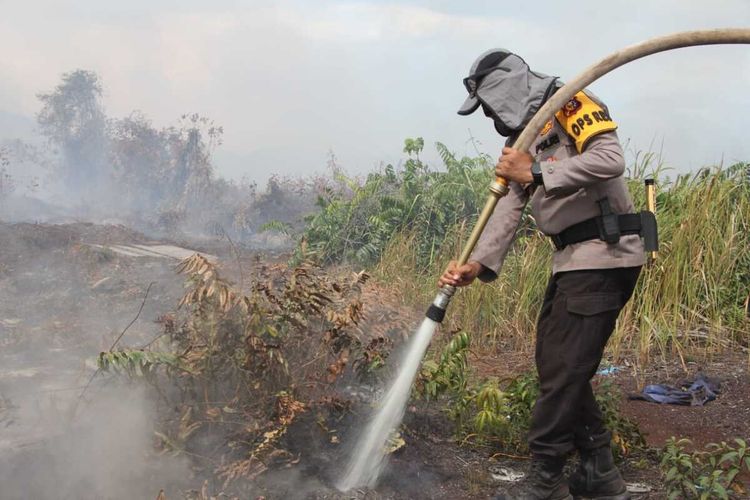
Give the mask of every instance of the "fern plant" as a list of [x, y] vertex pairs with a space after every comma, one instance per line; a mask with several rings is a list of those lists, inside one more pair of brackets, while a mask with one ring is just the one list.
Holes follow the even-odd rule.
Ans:
[[113, 372], [126, 375], [133, 378], [139, 377], [148, 378], [152, 378], [158, 368], [174, 369], [178, 369], [186, 372], [190, 371], [181, 361], [177, 354], [166, 352], [159, 352], [139, 350], [118, 350], [112, 351], [101, 352], [97, 360], [97, 365], [100, 370], [104, 372]]

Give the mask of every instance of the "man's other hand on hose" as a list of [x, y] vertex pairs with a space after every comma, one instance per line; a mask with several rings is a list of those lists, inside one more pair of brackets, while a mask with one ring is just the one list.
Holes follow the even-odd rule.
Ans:
[[458, 266], [456, 260], [450, 262], [447, 268], [443, 274], [439, 279], [438, 283], [439, 287], [443, 287], [445, 285], [450, 285], [458, 287], [466, 286], [472, 283], [482, 271], [482, 264], [476, 261], [471, 261], [461, 266]]

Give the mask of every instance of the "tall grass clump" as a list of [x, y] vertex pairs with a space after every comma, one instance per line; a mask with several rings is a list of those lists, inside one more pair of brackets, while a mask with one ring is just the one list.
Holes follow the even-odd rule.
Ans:
[[[648, 356], [656, 347], [658, 352], [675, 351], [679, 354], [697, 348], [711, 353], [736, 343], [747, 346], [750, 336], [750, 326], [743, 306], [750, 291], [750, 184], [747, 176], [750, 166], [746, 163], [738, 163], [726, 169], [703, 169], [694, 174], [678, 176], [674, 181], [661, 179], [661, 192], [657, 198], [657, 213], [661, 242], [661, 250], [656, 261], [645, 269], [636, 294], [626, 310], [618, 334], [621, 344], [637, 349], [641, 355]], [[641, 183], [631, 185], [634, 198], [641, 206], [644, 195]]]
[[[746, 175], [748, 164], [738, 164], [726, 169], [704, 169], [696, 174], [682, 175], [673, 180], [663, 177], [658, 181], [657, 214], [661, 246], [657, 259], [644, 268], [634, 295], [622, 313], [617, 330], [610, 344], [615, 356], [628, 352], [635, 352], [645, 361], [653, 354], [713, 353], [736, 344], [747, 346], [750, 341], [750, 322], [747, 318], [744, 305], [750, 291], [750, 187]], [[450, 329], [463, 329], [484, 334], [478, 344], [486, 347], [531, 348], [537, 315], [551, 268], [552, 247], [548, 239], [537, 231], [525, 230], [520, 232], [497, 280], [489, 284], [472, 286], [462, 290], [454, 300], [446, 322]], [[400, 289], [408, 291], [408, 296], [426, 302], [434, 295], [436, 278], [448, 262], [458, 254], [468, 230], [453, 232], [439, 254], [438, 264], [427, 277], [409, 272], [406, 268], [411, 261], [409, 235], [396, 237], [377, 267], [377, 275], [402, 282]], [[646, 205], [642, 179], [634, 178], [628, 182], [637, 210]], [[635, 170], [632, 174], [641, 177], [642, 171]], [[396, 268], [399, 278], [392, 276]]]
[[[647, 172], [658, 180], [657, 213], [661, 246], [657, 261], [645, 266], [633, 297], [624, 310], [610, 346], [615, 356], [634, 351], [644, 361], [654, 354], [712, 353], [736, 344], [750, 345], [750, 326], [744, 305], [750, 291], [750, 164], [739, 163], [725, 169], [709, 168], [670, 179], [653, 161], [653, 155], [638, 155], [627, 180], [637, 211], [646, 207], [643, 180]], [[350, 201], [338, 201], [314, 221], [307, 235], [319, 237], [312, 245], [324, 260], [337, 261], [353, 255], [355, 262], [372, 268], [378, 278], [390, 285], [409, 304], [424, 305], [435, 295], [437, 278], [449, 261], [457, 256], [472, 227], [492, 174], [485, 157], [457, 160], [440, 146], [448, 172], [433, 172], [418, 162], [412, 153], [403, 173], [388, 172], [367, 180]], [[499, 278], [490, 284], [469, 286], [457, 293], [445, 322], [448, 329], [476, 332], [475, 347], [531, 349], [538, 311], [551, 269], [552, 244], [534, 226], [527, 212]], [[342, 220], [329, 230], [331, 241], [327, 242], [317, 228], [334, 220]], [[414, 195], [408, 209], [393, 211], [393, 198], [402, 203]], [[326, 244], [342, 249], [326, 253]]]
[[[513, 249], [506, 258], [502, 271], [495, 281], [463, 288], [453, 298], [449, 312], [443, 323], [448, 331], [461, 330], [476, 332], [475, 346], [481, 348], [503, 348], [522, 349], [531, 345], [536, 319], [551, 268], [552, 245], [538, 230], [520, 230]], [[435, 267], [429, 273], [416, 273], [408, 268], [413, 259], [413, 247], [410, 243], [413, 236], [407, 233], [397, 235], [385, 251], [382, 258], [374, 270], [374, 275], [382, 281], [394, 284], [393, 289], [404, 297], [406, 303], [417, 306], [428, 303], [435, 295], [438, 277], [451, 260], [455, 260], [472, 227], [462, 226], [453, 230], [438, 254]]]

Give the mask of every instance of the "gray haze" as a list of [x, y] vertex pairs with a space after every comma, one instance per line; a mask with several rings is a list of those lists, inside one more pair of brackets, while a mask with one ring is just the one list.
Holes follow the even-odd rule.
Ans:
[[[327, 152], [332, 149], [348, 172], [365, 173], [383, 162], [398, 162], [404, 137], [423, 136], [428, 145], [440, 140], [457, 152], [474, 152], [467, 139], [473, 134], [484, 153], [498, 154], [500, 139], [483, 116], [459, 117], [455, 112], [465, 94], [461, 82], [474, 58], [488, 47], [505, 47], [520, 53], [536, 70], [570, 79], [591, 63], [617, 49], [657, 35], [691, 29], [749, 25], [750, 3], [746, 0], [698, 0], [535, 2], [464, 1], [303, 2], [299, 1], [128, 2], [48, 1], [4, 2], [0, 24], [0, 138], [26, 136], [39, 106], [36, 93], [54, 88], [63, 72], [82, 67], [99, 73], [105, 88], [105, 105], [110, 116], [123, 116], [138, 108], [161, 126], [171, 124], [184, 112], [199, 112], [225, 127], [224, 144], [215, 152], [218, 174], [236, 179], [244, 175], [262, 182], [273, 172], [296, 175], [324, 171]], [[707, 164], [729, 163], [750, 158], [745, 119], [750, 102], [750, 46], [689, 48], [636, 62], [603, 78], [592, 88], [609, 105], [631, 150], [660, 150], [667, 163], [684, 172]]]

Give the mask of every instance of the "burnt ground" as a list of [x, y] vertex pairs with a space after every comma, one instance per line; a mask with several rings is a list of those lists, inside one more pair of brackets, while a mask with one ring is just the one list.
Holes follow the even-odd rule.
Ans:
[[[119, 419], [107, 414], [106, 427], [89, 432], [98, 419], [96, 398], [112, 386], [97, 378], [79, 404], [90, 412], [80, 423], [81, 436], [58, 424], [68, 416], [70, 402], [78, 398], [93, 372], [95, 355], [108, 348], [135, 316], [149, 286], [153, 282], [141, 314], [124, 335], [121, 346], [144, 346], [163, 332], [156, 318], [173, 309], [183, 291], [183, 279], [174, 273], [175, 260], [152, 258], [130, 258], [103, 250], [98, 245], [149, 243], [152, 239], [124, 227], [87, 224], [48, 225], [0, 223], [0, 452], [0, 498], [155, 498], [160, 488], [168, 490], [167, 498], [179, 498], [188, 489], [199, 490], [205, 478], [182, 456], [179, 463], [127, 446], [129, 421], [142, 415], [128, 416], [127, 406], [118, 409]], [[313, 411], [289, 430], [287, 449], [300, 459], [271, 470], [257, 479], [250, 498], [385, 499], [434, 498], [489, 498], [500, 484], [491, 474], [496, 468], [524, 469], [528, 461], [500, 457], [490, 460], [493, 449], [457, 445], [451, 424], [437, 404], [417, 404], [408, 410], [401, 433], [406, 445], [394, 453], [377, 489], [338, 493], [333, 486], [344, 467], [346, 428], [357, 428], [356, 414], [341, 416], [326, 415], [324, 426]], [[645, 383], [678, 383], [699, 370], [722, 381], [722, 395], [704, 407], [680, 407], [622, 399], [622, 412], [637, 422], [651, 447], [660, 448], [670, 436], [690, 438], [698, 448], [709, 442], [729, 441], [737, 437], [750, 438], [750, 378], [747, 353], [724, 353], [702, 363], [659, 362], [635, 372], [628, 366], [611, 376], [626, 394], [638, 391]], [[365, 302], [381, 306], [369, 314], [376, 322], [397, 323], [406, 331], [420, 314], [409, 311], [399, 312], [401, 305], [373, 283], [365, 291]], [[479, 375], [507, 376], [529, 368], [532, 358], [528, 353], [495, 353], [470, 360]], [[653, 491], [639, 498], [663, 498], [654, 454], [629, 460], [622, 466], [627, 482], [646, 482]], [[217, 255], [221, 261], [235, 262], [237, 250], [222, 242], [162, 241]], [[130, 462], [144, 462], [148, 467], [122, 474], [122, 469]], [[321, 429], [342, 428], [341, 441]], [[109, 448], [109, 454], [100, 455], [100, 441]], [[219, 491], [220, 485], [211, 480], [209, 491]], [[279, 256], [265, 255], [263, 261], [279, 261]], [[95, 476], [108, 476], [112, 479], [100, 484]], [[105, 401], [105, 407], [117, 406], [117, 402]], [[245, 257], [257, 263], [258, 256]]]
[[[62, 225], [24, 224], [0, 224], [0, 429], [0, 498], [118, 498], [110, 493], [134, 484], [132, 498], [158, 492], [159, 476], [168, 472], [141, 454], [148, 441], [148, 413], [141, 394], [129, 387], [117, 387], [113, 380], [100, 377], [91, 380], [98, 352], [107, 350], [135, 317], [142, 302], [143, 309], [121, 340], [120, 346], [143, 346], [161, 334], [162, 327], [154, 322], [158, 316], [171, 310], [182, 293], [182, 280], [174, 274], [174, 260], [159, 258], [124, 258], [97, 245], [136, 244], [150, 242], [145, 236], [122, 226], [79, 223]], [[146, 292], [152, 282], [146, 301]]]
[[[109, 250], [107, 246], [142, 244], [173, 244], [218, 256], [230, 281], [239, 281], [237, 248], [225, 242], [155, 240], [122, 226], [81, 223], [57, 225], [0, 223], [0, 438], [0, 499], [45, 498], [155, 498], [162, 487], [170, 498], [181, 498], [188, 491], [199, 491], [207, 479], [210, 495], [222, 490], [221, 482], [193, 466], [190, 458], [161, 455], [152, 431], [158, 418], [151, 401], [132, 387], [122, 387], [114, 377], [95, 373], [97, 353], [108, 350], [120, 336], [118, 347], [137, 348], [150, 344], [164, 332], [157, 318], [174, 310], [183, 292], [184, 277], [175, 274], [176, 259], [123, 255]], [[409, 412], [403, 436], [407, 444], [394, 457], [377, 490], [339, 493], [334, 486], [345, 465], [346, 445], [354, 434], [333, 443], [327, 429], [357, 429], [367, 412], [355, 410], [343, 417], [324, 415], [329, 427], [321, 426], [316, 412], [309, 412], [290, 428], [284, 445], [301, 459], [292, 465], [273, 467], [250, 484], [248, 498], [440, 498], [487, 497], [494, 486], [482, 483], [481, 464], [486, 454], [458, 447], [453, 441], [450, 424], [438, 409]], [[364, 291], [365, 303], [377, 305], [367, 312], [370, 321], [405, 333], [413, 331], [415, 316], [400, 314], [401, 305], [372, 282]], [[240, 249], [242, 267], [252, 273], [260, 267], [272, 268], [284, 257]]]
[[[353, 441], [354, 433], [344, 434], [340, 443], [335, 444], [323, 439], [316, 425], [298, 425], [290, 429], [292, 445], [287, 447], [290, 452], [301, 455], [302, 460], [293, 467], [275, 470], [257, 480], [259, 491], [254, 496], [258, 498], [325, 500], [369, 499], [378, 500], [489, 498], [498, 486], [491, 478], [487, 451], [458, 446], [454, 438], [452, 424], [436, 405], [411, 407], [406, 414], [401, 432], [405, 445], [390, 455], [388, 464], [375, 489], [357, 489], [343, 493], [337, 491], [335, 486], [346, 466], [346, 443]], [[350, 421], [328, 421], [329, 426], [346, 427], [358, 418], [350, 416]], [[349, 426], [350, 430], [358, 431], [358, 426]]]

